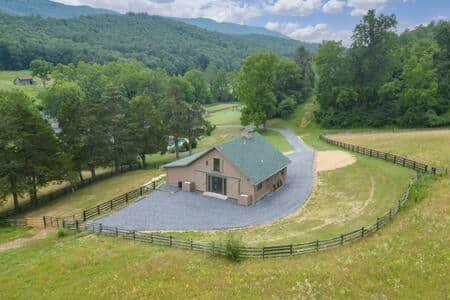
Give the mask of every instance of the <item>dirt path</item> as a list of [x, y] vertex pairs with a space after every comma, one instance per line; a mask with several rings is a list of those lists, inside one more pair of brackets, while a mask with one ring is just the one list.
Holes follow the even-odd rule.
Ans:
[[325, 171], [329, 171], [345, 167], [352, 164], [356, 162], [355, 157], [350, 153], [343, 151], [336, 150], [332, 151], [320, 151], [316, 152], [315, 163], [316, 171], [318, 172]]
[[33, 236], [25, 238], [18, 238], [14, 240], [1, 244], [0, 245], [0, 252], [1, 252], [22, 247], [28, 244], [33, 241], [43, 239], [50, 233], [54, 231], [53, 227], [50, 229], [43, 229], [36, 232]]

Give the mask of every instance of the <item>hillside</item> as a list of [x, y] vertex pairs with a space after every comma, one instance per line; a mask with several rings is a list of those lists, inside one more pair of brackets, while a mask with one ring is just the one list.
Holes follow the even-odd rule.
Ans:
[[182, 22], [188, 24], [200, 27], [208, 30], [213, 31], [219, 32], [227, 34], [240, 35], [257, 34], [264, 35], [281, 38], [289, 38], [284, 35], [278, 32], [272, 31], [262, 27], [243, 25], [231, 23], [220, 23], [210, 19], [204, 18], [174, 18], [174, 19]]
[[107, 14], [116, 14], [116, 12], [104, 9], [98, 9], [87, 6], [72, 6], [46, 0], [0, 0], [0, 11], [10, 14], [22, 16], [37, 15], [44, 17], [65, 18], [70, 18], [82, 15]]
[[242, 60], [251, 53], [261, 51], [271, 51], [288, 58], [301, 43], [297, 41], [260, 35], [236, 36], [213, 32], [166, 18], [141, 14], [113, 15], [97, 15], [85, 16], [64, 20], [51, 18], [45, 19], [38, 17], [20, 17], [0, 14], [0, 31], [4, 34], [0, 35], [0, 69], [13, 70], [28, 68], [30, 62], [36, 58], [42, 58], [54, 63], [72, 63], [80, 61], [97, 62], [102, 63], [110, 61], [136, 59], [153, 68], [163, 68], [172, 74], [181, 73], [193, 67], [203, 68], [209, 63], [214, 63], [217, 67], [227, 70], [235, 70], [239, 68]]

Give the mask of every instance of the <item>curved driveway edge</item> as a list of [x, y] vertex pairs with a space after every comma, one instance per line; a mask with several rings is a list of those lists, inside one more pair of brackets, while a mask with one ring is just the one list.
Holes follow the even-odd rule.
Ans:
[[290, 129], [272, 129], [281, 133], [294, 148], [294, 152], [288, 155], [292, 162], [288, 167], [288, 175], [285, 185], [279, 190], [269, 194], [252, 206], [241, 206], [232, 201], [225, 201], [204, 196], [199, 192], [190, 193], [176, 190], [169, 186], [164, 185], [148, 196], [110, 215], [98, 219], [94, 222], [108, 226], [131, 230], [159, 231], [196, 230], [212, 230], [244, 227], [265, 224], [276, 220], [296, 212], [308, 198], [313, 188], [313, 172], [314, 151], [306, 145]]

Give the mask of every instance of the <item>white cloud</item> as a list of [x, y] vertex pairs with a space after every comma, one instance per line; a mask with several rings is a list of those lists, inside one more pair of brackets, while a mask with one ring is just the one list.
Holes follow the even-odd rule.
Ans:
[[236, 0], [119, 0], [56, 0], [54, 1], [72, 5], [88, 5], [94, 7], [112, 9], [123, 13], [128, 12], [145, 12], [154, 15], [189, 18], [195, 18], [199, 17], [212, 19], [221, 22], [230, 22], [244, 24], [249, 20], [262, 14], [262, 9], [259, 5], [253, 4], [243, 4]]
[[362, 16], [366, 14], [368, 10], [372, 10], [371, 9], [379, 11], [383, 10], [386, 5], [394, 3], [407, 2], [410, 0], [347, 0], [347, 6], [351, 8], [352, 8], [351, 15], [354, 16]]
[[352, 32], [349, 30], [334, 30], [327, 25], [329, 24], [321, 23], [314, 25], [309, 25], [305, 27], [301, 27], [298, 23], [286, 23], [270, 22], [266, 24], [266, 28], [269, 29], [278, 31], [294, 39], [302, 41], [309, 42], [319, 43], [325, 40], [329, 40], [342, 41], [344, 45], [349, 46], [351, 42], [351, 38]]
[[279, 0], [267, 6], [267, 10], [274, 13], [287, 15], [294, 16], [305, 16], [309, 15], [316, 10], [319, 10], [322, 6], [322, 0]]
[[322, 10], [325, 13], [329, 14], [333, 13], [337, 13], [341, 12], [345, 5], [346, 5], [345, 1], [333, 0], [331, 0], [329, 1], [323, 5]]

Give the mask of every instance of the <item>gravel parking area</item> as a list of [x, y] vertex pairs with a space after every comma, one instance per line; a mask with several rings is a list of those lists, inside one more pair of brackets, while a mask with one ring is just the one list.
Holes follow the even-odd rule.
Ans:
[[296, 151], [288, 155], [292, 162], [288, 167], [288, 177], [284, 186], [279, 190], [266, 196], [254, 205], [247, 207], [241, 206], [233, 201], [228, 201], [207, 197], [198, 192], [190, 193], [181, 191], [168, 185], [163, 185], [159, 189], [143, 199], [124, 208], [110, 215], [98, 219], [93, 222], [109, 226], [132, 230], [162, 231], [171, 230], [210, 230], [243, 227], [264, 224], [286, 216], [295, 212], [308, 199], [313, 186], [313, 171], [314, 151], [303, 143], [291, 130], [283, 129], [278, 129], [292, 145]]

